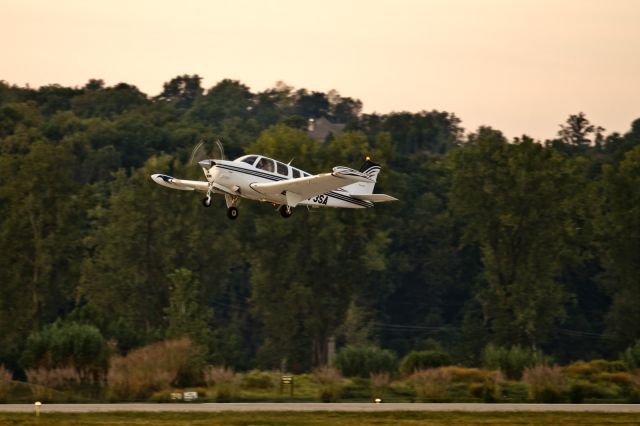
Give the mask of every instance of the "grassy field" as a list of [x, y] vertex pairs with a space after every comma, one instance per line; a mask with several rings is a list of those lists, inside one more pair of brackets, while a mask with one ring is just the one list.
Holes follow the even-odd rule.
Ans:
[[226, 425], [258, 425], [262, 426], [277, 425], [430, 425], [558, 425], [566, 426], [581, 425], [640, 425], [640, 414], [573, 413], [492, 413], [406, 412], [370, 413], [295, 413], [291, 412], [273, 413], [259, 412], [247, 413], [225, 412], [223, 413], [94, 413], [72, 414], [54, 413], [44, 414], [39, 417], [29, 414], [0, 413], [0, 425], [41, 425], [54, 426], [79, 425], [101, 425], [188, 426], [205, 425], [209, 426]]

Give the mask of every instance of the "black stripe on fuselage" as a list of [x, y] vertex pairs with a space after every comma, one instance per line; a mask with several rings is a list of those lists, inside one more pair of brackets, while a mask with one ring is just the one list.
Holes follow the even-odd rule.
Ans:
[[[275, 181], [289, 180], [289, 178], [265, 173], [266, 172], [260, 172], [256, 170], [248, 169], [243, 168], [226, 164], [216, 164], [215, 167], [219, 167], [225, 169], [236, 172], [243, 173]], [[351, 197], [334, 191], [331, 191], [325, 195], [327, 195], [343, 201], [348, 202], [364, 207], [372, 207], [373, 203], [362, 200], [359, 200]]]

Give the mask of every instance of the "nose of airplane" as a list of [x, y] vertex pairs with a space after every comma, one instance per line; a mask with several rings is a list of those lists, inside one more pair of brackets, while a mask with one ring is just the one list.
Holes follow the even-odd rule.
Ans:
[[202, 160], [197, 163], [203, 168], [208, 169], [215, 165], [215, 162], [212, 160], [208, 159], [206, 160]]

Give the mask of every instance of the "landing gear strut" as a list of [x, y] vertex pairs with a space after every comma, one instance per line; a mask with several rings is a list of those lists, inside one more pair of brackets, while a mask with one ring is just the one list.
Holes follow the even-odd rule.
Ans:
[[292, 211], [291, 207], [287, 205], [282, 205], [279, 210], [282, 217], [284, 218], [288, 218], [292, 215]]
[[232, 220], [236, 220], [239, 214], [239, 213], [238, 209], [236, 207], [232, 206], [233, 207], [229, 207], [227, 211], [227, 217]]

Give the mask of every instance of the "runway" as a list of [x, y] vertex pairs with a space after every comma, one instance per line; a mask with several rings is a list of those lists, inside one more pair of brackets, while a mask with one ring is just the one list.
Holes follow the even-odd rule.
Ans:
[[[455, 411], [460, 412], [593, 412], [616, 413], [640, 413], [640, 404], [494, 404], [472, 403], [383, 403], [379, 404], [371, 403], [163, 403], [118, 403], [114, 404], [42, 404], [41, 413], [53, 412], [74, 413], [103, 412], [222, 412], [226, 411], [245, 412], [276, 412], [280, 411], [303, 412], [379, 412], [398, 411], [449, 412]], [[0, 404], [0, 412], [34, 412], [34, 404]]]

